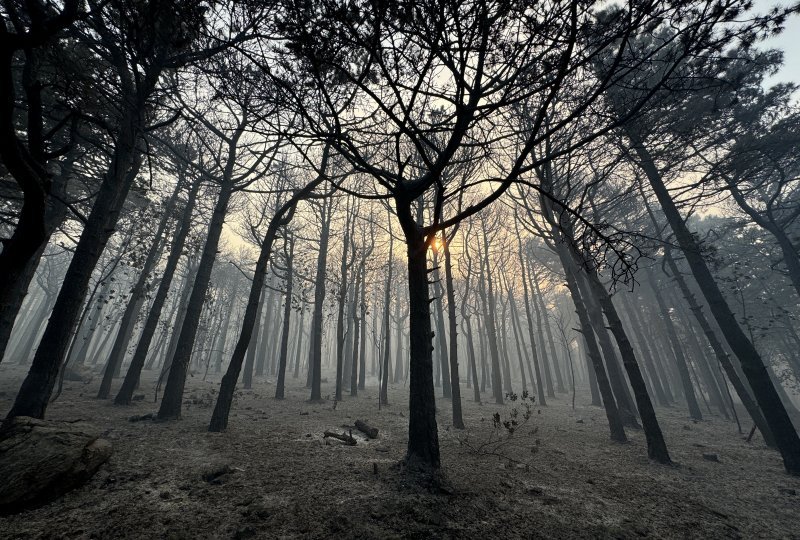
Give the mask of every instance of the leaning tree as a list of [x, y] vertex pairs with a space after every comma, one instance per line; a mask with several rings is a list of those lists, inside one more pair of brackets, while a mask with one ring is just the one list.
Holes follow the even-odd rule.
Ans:
[[[668, 21], [681, 36], [682, 53], [672, 58], [675, 64], [715, 46], [724, 38], [721, 29], [730, 27], [746, 2], [648, 2], [600, 13], [586, 5], [565, 0], [533, 5], [498, 2], [395, 2], [387, 5], [356, 1], [345, 6], [323, 2], [286, 2], [281, 28], [292, 56], [284, 73], [273, 73], [305, 121], [309, 134], [330, 141], [332, 151], [344, 157], [358, 171], [366, 173], [374, 180], [368, 185], [339, 181], [337, 187], [364, 198], [390, 198], [407, 246], [410, 317], [410, 408], [407, 462], [435, 469], [440, 465], [432, 376], [432, 339], [428, 287], [427, 250], [436, 235], [496, 201], [521, 175], [553, 158], [550, 154], [533, 155], [532, 150], [545, 139], [583, 117], [595, 114], [592, 106], [603, 92], [636, 66], [623, 61], [632, 36], [651, 32]], [[442, 177], [463, 159], [478, 160], [480, 175], [445, 188]], [[597, 117], [598, 121], [561, 152], [577, 148], [625, 120]], [[530, 121], [522, 133], [508, 120], [524, 101]], [[422, 197], [434, 201], [426, 221], [415, 209]], [[612, 67], [600, 74], [590, 68], [597, 58], [611, 58]], [[446, 202], [465, 191], [463, 209], [445, 211]], [[651, 94], [645, 93], [626, 113], [632, 117]], [[481, 148], [477, 154], [462, 152], [466, 148]], [[439, 108], [443, 114], [429, 114]]]

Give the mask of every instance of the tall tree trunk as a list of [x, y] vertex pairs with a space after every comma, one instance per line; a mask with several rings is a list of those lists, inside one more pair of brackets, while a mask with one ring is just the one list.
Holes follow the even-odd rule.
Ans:
[[48, 314], [45, 310], [46, 306], [44, 296], [38, 294], [31, 296], [27, 296], [26, 301], [18, 316], [25, 324], [16, 326], [10, 337], [6, 354], [11, 358], [17, 359], [17, 364], [22, 365], [27, 364], [28, 359], [28, 355], [35, 343], [26, 344], [30, 336], [41, 324], [46, 318]]
[[[702, 346], [694, 332], [691, 321], [682, 307], [679, 310], [683, 324], [685, 338], [688, 344], [687, 351], [693, 355], [694, 363], [699, 369], [708, 392], [711, 403], [727, 420], [729, 417], [721, 388], [719, 387], [718, 382], [707, 360], [707, 348]], [[680, 301], [676, 294], [671, 301], [674, 306], [680, 306]], [[702, 380], [695, 374], [695, 378], [699, 381]]]
[[476, 357], [472, 335], [471, 317], [463, 318], [467, 331], [467, 341], [469, 358], [473, 384], [472, 383], [474, 394], [474, 401], [477, 403], [481, 403], [480, 390], [477, 369]]
[[361, 332], [364, 321], [359, 312], [359, 304], [364, 284], [364, 277], [366, 262], [362, 257], [356, 275], [356, 281], [353, 298], [353, 303], [351, 315], [352, 319], [353, 337], [352, 358], [350, 364], [350, 396], [355, 398], [358, 394], [358, 382], [360, 354]]
[[[12, 330], [39, 264], [42, 255], [51, 237], [64, 220], [68, 209], [63, 202], [66, 198], [66, 185], [73, 172], [77, 151], [73, 148], [61, 163], [61, 173], [50, 179], [49, 193], [43, 193], [40, 188], [41, 184], [35, 181], [27, 184], [23, 189], [25, 196], [15, 229], [10, 238], [3, 238], [0, 254], [0, 273], [3, 277], [0, 283], [0, 362], [4, 358]], [[31, 188], [37, 192], [35, 196], [31, 197]], [[4, 122], [4, 125], [13, 125], [12, 121]]]
[[440, 459], [434, 388], [433, 383], [432, 334], [428, 283], [427, 254], [428, 244], [411, 212], [411, 201], [396, 200], [396, 208], [398, 219], [403, 229], [407, 247], [409, 299], [409, 349], [410, 353], [409, 416], [409, 433], [406, 460], [408, 465], [439, 469]]
[[389, 252], [387, 278], [385, 286], [384, 300], [383, 329], [384, 334], [381, 363], [380, 378], [380, 404], [384, 405], [388, 404], [388, 385], [389, 375], [388, 371], [389, 367], [391, 336], [390, 313], [391, 296], [393, 273], [393, 236], [390, 229], [389, 234]]
[[221, 336], [215, 347], [214, 358], [215, 373], [221, 372], [223, 358], [227, 347], [230, 330], [230, 322], [234, 311], [234, 307], [238, 298], [238, 292], [241, 280], [238, 276], [234, 278], [234, 284], [229, 304], [226, 310], [225, 317], [221, 329]]
[[[67, 365], [73, 365], [78, 361], [78, 365], [82, 365], [87, 355], [92, 339], [95, 337], [97, 329], [102, 319], [103, 310], [108, 299], [108, 293], [111, 283], [110, 279], [105, 279], [96, 300], [85, 307], [88, 311], [83, 323], [84, 330], [80, 336], [76, 337], [71, 345], [72, 350], [67, 360]], [[76, 348], [79, 342], [81, 347]]]
[[[539, 306], [542, 316], [542, 321], [541, 326], [543, 326], [547, 335], [547, 339], [550, 349], [550, 356], [552, 359], [553, 368], [556, 378], [556, 390], [560, 393], [566, 393], [562, 376], [555, 347], [551, 329], [548, 320], [546, 307], [538, 278], [536, 275], [534, 266], [531, 265], [532, 280], [535, 290], [535, 300], [538, 300]], [[544, 349], [544, 343], [542, 343], [542, 349]]]
[[280, 346], [275, 398], [280, 399], [284, 399], [285, 376], [287, 361], [291, 311], [292, 311], [293, 273], [293, 260], [295, 243], [293, 238], [287, 238], [289, 248], [287, 256], [284, 300], [283, 321], [283, 325]]
[[480, 292], [484, 311], [484, 323], [491, 360], [491, 377], [493, 392], [496, 404], [504, 404], [502, 373], [501, 371], [496, 329], [496, 305], [492, 280], [489, 256], [488, 236], [484, 228], [482, 237], [483, 243], [482, 271]]
[[512, 325], [513, 332], [517, 348], [520, 374], [523, 389], [523, 393], [527, 391], [527, 382], [525, 372], [525, 364], [527, 364], [529, 375], [533, 378], [532, 369], [530, 363], [526, 344], [524, 340], [521, 323], [513, 294], [509, 288], [509, 296]]
[[647, 370], [650, 374], [651, 383], [659, 403], [664, 407], [671, 407], [671, 396], [668, 398], [654, 363], [647, 341], [644, 337], [635, 310], [632, 306], [627, 296], [623, 295], [622, 298], [629, 321], [642, 354]]
[[180, 419], [187, 372], [212, 274], [213, 267], [218, 251], [219, 243], [232, 191], [231, 170], [236, 150], [232, 148], [229, 156], [229, 160], [208, 229], [208, 233], [190, 295], [174, 354], [171, 360], [167, 380], [158, 414], [159, 420]]
[[700, 306], [669, 251], [667, 261], [673, 273], [676, 282], [694, 317], [712, 348], [718, 363], [724, 370], [743, 405], [761, 432], [768, 445], [775, 447], [776, 445], [768, 424], [761, 410], [744, 384], [720, 341], [705, 315], [702, 306]]
[[112, 347], [97, 396], [98, 399], [105, 399], [109, 397], [113, 379], [121, 367], [132, 333], [134, 324], [143, 303], [147, 281], [154, 267], [161, 255], [163, 246], [163, 236], [168, 224], [182, 184], [178, 182], [165, 207], [138, 278], [130, 292], [128, 303], [121, 320], [121, 327]]
[[741, 329], [735, 317], [706, 264], [697, 241], [690, 232], [671, 197], [651, 156], [635, 133], [631, 138], [635, 152], [655, 194], [683, 252], [699, 286], [705, 297], [711, 310], [732, 350], [740, 360], [742, 369], [750, 384], [757, 402], [762, 410], [783, 459], [786, 470], [793, 475], [800, 475], [800, 439], [779, 396], [772, 383], [761, 356]]
[[662, 464], [672, 463], [649, 395], [632, 346], [623, 327], [610, 295], [600, 282], [596, 274], [586, 275], [586, 277], [598, 300], [620, 351], [623, 363], [629, 378], [644, 429], [648, 450], [648, 457]]
[[572, 270], [591, 325], [601, 349], [605, 360], [606, 371], [616, 400], [620, 416], [625, 426], [638, 428], [639, 426], [636, 420], [636, 409], [623, 374], [619, 371], [619, 361], [605, 325], [601, 308], [594, 293], [590, 288], [586, 280], [585, 272], [572, 259], [573, 265]]
[[[442, 382], [443, 398], [452, 398], [452, 392], [451, 388], [452, 384], [449, 366], [449, 361], [447, 337], [445, 333], [445, 328], [443, 304], [443, 298], [446, 293], [441, 285], [441, 273], [439, 269], [439, 262], [438, 251], [434, 251], [433, 257], [434, 277], [434, 300], [437, 331], [439, 332], [438, 340], [439, 344], [438, 356], [440, 363], [440, 370], [442, 378]], [[447, 241], [442, 240], [442, 246]]]
[[366, 268], [362, 272], [360, 309], [360, 322], [361, 332], [359, 350], [358, 390], [365, 390], [366, 370], [366, 353], [367, 331], [367, 321], [366, 317], [368, 313], [366, 299]]
[[477, 316], [478, 324], [478, 331], [481, 363], [480, 392], [482, 393], [486, 391], [487, 373], [488, 372], [486, 362], [486, 350], [485, 335], [486, 335], [484, 323], [485, 322], [481, 316]]
[[140, 94], [128, 97], [128, 102], [118, 135], [110, 166], [105, 174], [96, 199], [85, 225], [68, 268], [51, 317], [43, 335], [29, 372], [7, 417], [26, 416], [43, 418], [56, 380], [80, 315], [92, 273], [110, 237], [113, 233], [129, 190], [138, 172], [141, 161], [141, 152], [137, 145], [144, 125], [144, 97]]
[[[270, 286], [271, 279], [267, 284], [268, 289], [262, 295], [262, 306], [261, 311], [265, 314], [262, 323], [256, 330], [259, 336], [257, 343], [253, 343], [254, 355], [254, 374], [258, 377], [263, 377], [267, 358], [270, 357], [270, 363], [275, 356], [268, 353], [268, 346], [270, 341], [278, 341], [270, 338], [277, 335], [277, 331], [273, 332], [273, 328], [271, 324], [279, 325], [279, 319], [275, 305], [277, 293]], [[251, 369], [250, 376], [250, 384], [252, 384], [253, 371]]]
[[[593, 366], [592, 359], [589, 357], [588, 350], [582, 352], [586, 362], [588, 382], [589, 381], [591, 400], [591, 405], [593, 406], [602, 407], [602, 400], [601, 398], [595, 370]], [[587, 349], [584, 345], [583, 349]], [[591, 339], [594, 339], [593, 335]]]
[[545, 397], [544, 382], [541, 374], [539, 357], [535, 345], [536, 341], [534, 336], [533, 319], [530, 305], [529, 280], [530, 278], [527, 272], [527, 267], [520, 235], [517, 229], [518, 251], [519, 262], [522, 275], [523, 291], [523, 296], [530, 343], [534, 366], [538, 401], [541, 406], [547, 406]]
[[397, 338], [395, 345], [395, 362], [393, 382], [395, 384], [400, 384], [403, 380], [404, 371], [403, 366], [402, 342], [404, 335], [403, 322], [408, 313], [401, 313], [399, 300], [395, 304], [395, 330]]
[[524, 360], [527, 356], [527, 352], [524, 341], [521, 342], [521, 332], [518, 328], [518, 318], [516, 312], [516, 307], [514, 302], [513, 295], [509, 289], [509, 298], [511, 309], [511, 316], [512, 330], [516, 347], [523, 393], [527, 394], [528, 390], [525, 372]]
[[315, 282], [314, 305], [311, 326], [311, 345], [309, 369], [311, 380], [311, 401], [318, 401], [322, 400], [321, 391], [322, 344], [323, 309], [325, 298], [325, 287], [327, 264], [328, 247], [330, 232], [330, 225], [332, 210], [332, 198], [328, 201], [323, 201], [321, 206], [322, 210], [321, 230]]
[[450, 342], [449, 356], [451, 384], [450, 383], [452, 406], [453, 426], [457, 429], [464, 429], [460, 389], [460, 379], [458, 361], [458, 334], [454, 284], [452, 273], [452, 264], [449, 246], [450, 240], [442, 230], [445, 276], [445, 288], [447, 296]]
[[264, 314], [267, 294], [266, 293], [266, 287], [262, 291], [257, 310], [254, 327], [251, 333], [250, 343], [248, 344], [242, 379], [244, 389], [252, 389], [253, 374], [256, 356], [258, 349], [259, 333], [264, 339], [266, 335], [267, 322], [264, 318], [270, 314]]
[[502, 304], [500, 331], [500, 350], [503, 366], [504, 391], [509, 394], [513, 393], [512, 380], [510, 362], [510, 354], [508, 351], [507, 312], [508, 302], [507, 300]]
[[560, 239], [559, 235], [555, 233], [556, 250], [565, 273], [568, 289], [570, 293], [578, 315], [582, 333], [585, 341], [588, 356], [592, 363], [609, 425], [611, 439], [618, 442], [626, 442], [627, 440], [622, 421], [603, 363], [601, 355], [594, 337], [594, 333], [585, 304], [583, 300], [573, 268], [571, 257], [567, 252], [567, 248]]
[[191, 297], [194, 279], [198, 269], [198, 260], [189, 260], [187, 263], [186, 271], [181, 288], [181, 297], [175, 313], [171, 323], [172, 332], [167, 350], [167, 354], [162, 364], [160, 380], [167, 374], [170, 368], [172, 359], [176, 350], [180, 337], [181, 329], [186, 315], [187, 307]]
[[[535, 317], [537, 338], [535, 343], [532, 343], [532, 348], [538, 348], [538, 356], [541, 360], [543, 368], [545, 386], [548, 398], [555, 398], [555, 394], [551, 371], [545, 347], [544, 339], [544, 335], [542, 331], [543, 320], [536, 294], [532, 294], [532, 303]], [[529, 264], [532, 279], [532, 283], [536, 281], [535, 273], [533, 271], [533, 265]]]
[[299, 378], [302, 353], [303, 333], [305, 313], [306, 311], [301, 300], [300, 317], [298, 325], [297, 340], [295, 350], [295, 364], [293, 376], [295, 379]]
[[257, 260], [240, 333], [228, 368], [221, 382], [218, 396], [209, 426], [209, 431], [214, 432], [224, 431], [227, 426], [235, 388], [246, 352], [251, 340], [256, 321], [258, 308], [266, 277], [267, 268], [277, 233], [280, 227], [287, 225], [293, 217], [298, 202], [308, 197], [319, 184], [324, 180], [328, 157], [327, 146], [322, 157], [321, 174], [296, 193], [278, 209], [270, 222], [261, 245], [261, 249]]
[[351, 226], [351, 213], [348, 205], [346, 209], [346, 214], [347, 218], [344, 227], [345, 231], [343, 242], [340, 270], [340, 277], [339, 290], [337, 294], [337, 312], [336, 335], [336, 371], [335, 394], [335, 401], [341, 401], [344, 372], [345, 321], [345, 310], [348, 291], [347, 283], [349, 266], [348, 261], [350, 244]]
[[[343, 377], [343, 391], [351, 391], [351, 377], [353, 373], [353, 363], [355, 348], [355, 342], [354, 337], [356, 322], [356, 314], [357, 304], [356, 300], [358, 292], [360, 267], [356, 265], [353, 270], [353, 285], [349, 289], [346, 302], [345, 319], [345, 341], [344, 354]], [[355, 244], [353, 243], [352, 247], [355, 256]], [[353, 265], [356, 262], [354, 256]]]
[[41, 316], [36, 318], [36, 320], [30, 323], [31, 329], [25, 340], [20, 343], [18, 358], [18, 365], [23, 365], [27, 364], [30, 358], [35, 352], [35, 346], [37, 342], [41, 337], [47, 323], [48, 317], [51, 313], [57, 299], [56, 294], [45, 294], [45, 298], [43, 304], [41, 312]]
[[664, 327], [668, 338], [671, 343], [676, 367], [677, 367], [685, 397], [691, 418], [698, 420], [702, 420], [702, 415], [697, 401], [682, 346], [678, 339], [676, 331], [668, 309], [657, 284], [650, 273], [648, 275], [648, 280], [660, 311]]

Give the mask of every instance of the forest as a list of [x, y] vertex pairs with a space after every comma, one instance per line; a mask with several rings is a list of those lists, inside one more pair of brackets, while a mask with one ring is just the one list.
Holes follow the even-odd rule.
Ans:
[[800, 533], [800, 181], [799, 73], [776, 79], [799, 44], [797, 4], [730, 0], [2, 0], [0, 12], [0, 538], [797, 538]]

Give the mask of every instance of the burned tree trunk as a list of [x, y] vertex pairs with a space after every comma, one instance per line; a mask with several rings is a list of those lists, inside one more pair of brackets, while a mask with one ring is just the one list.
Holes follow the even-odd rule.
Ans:
[[406, 463], [413, 466], [436, 469], [440, 466], [440, 459], [433, 378], [432, 337], [428, 283], [427, 255], [428, 243], [410, 210], [411, 201], [397, 199], [397, 215], [404, 232], [407, 248], [410, 321], [409, 326], [410, 374], [409, 397], [409, 435], [406, 458]]
[[567, 287], [571, 295], [579, 318], [581, 329], [587, 349], [587, 353], [593, 365], [600, 394], [601, 394], [609, 425], [611, 439], [620, 442], [625, 442], [627, 439], [614, 395], [611, 389], [597, 344], [587, 310], [583, 301], [573, 269], [573, 265], [570, 255], [566, 253], [567, 247], [563, 245], [558, 235], [556, 235], [556, 250], [565, 272]]
[[590, 288], [594, 289], [597, 298], [609, 324], [610, 329], [616, 340], [622, 359], [625, 368], [632, 387], [643, 426], [647, 443], [649, 458], [663, 464], [669, 464], [671, 461], [655, 411], [649, 395], [632, 346], [629, 340], [609, 294], [599, 281], [596, 274], [586, 276]]
[[742, 330], [704, 260], [698, 243], [684, 222], [652, 158], [640, 139], [633, 132], [629, 131], [634, 150], [644, 171], [693, 273], [724, 336], [741, 363], [743, 371], [749, 382], [783, 459], [786, 470], [793, 475], [800, 475], [800, 439], [779, 396], [772, 383], [761, 356]]
[[481, 284], [479, 288], [484, 314], [484, 322], [491, 362], [491, 379], [494, 398], [497, 404], [504, 404], [502, 373], [501, 371], [495, 321], [496, 306], [490, 266], [487, 231], [483, 229], [483, 255], [481, 259]]
[[173, 210], [177, 197], [182, 186], [178, 183], [174, 191], [167, 202], [150, 247], [138, 278], [130, 293], [128, 303], [121, 320], [121, 326], [111, 350], [105, 369], [97, 399], [107, 399], [110, 393], [112, 381], [120, 367], [124, 358], [132, 332], [134, 323], [143, 302], [145, 290], [149, 276], [162, 252], [162, 240]]
[[311, 385], [310, 401], [318, 401], [322, 400], [321, 389], [322, 343], [323, 311], [325, 296], [325, 287], [327, 264], [328, 247], [330, 232], [330, 225], [333, 200], [322, 201], [321, 208], [321, 228], [319, 250], [315, 279], [314, 302], [311, 325], [311, 348], [309, 354], [309, 373]]
[[288, 232], [286, 241], [289, 247], [286, 256], [286, 270], [283, 319], [283, 325], [280, 346], [275, 398], [280, 399], [284, 398], [285, 375], [287, 362], [290, 320], [292, 309], [293, 275], [293, 263], [295, 240]]
[[227, 427], [233, 396], [247, 348], [249, 344], [255, 325], [259, 302], [266, 276], [266, 271], [276, 235], [279, 228], [288, 224], [293, 217], [298, 202], [310, 196], [315, 188], [323, 181], [326, 168], [328, 152], [327, 147], [322, 158], [321, 175], [296, 193], [285, 203], [280, 207], [271, 220], [262, 243], [253, 278], [240, 334], [227, 370], [222, 380], [219, 393], [209, 426], [209, 431], [214, 432], [224, 431]]
[[442, 231], [445, 272], [445, 286], [448, 302], [448, 311], [450, 342], [449, 356], [451, 384], [450, 384], [452, 404], [453, 426], [458, 429], [465, 429], [462, 414], [460, 387], [460, 379], [458, 361], [458, 334], [456, 314], [455, 293], [452, 272], [452, 265], [449, 244], [455, 233], [454, 230], [449, 237]]
[[348, 289], [347, 285], [348, 277], [348, 273], [351, 265], [348, 261], [351, 238], [351, 223], [352, 219], [349, 205], [345, 212], [347, 217], [344, 228], [345, 229], [342, 247], [339, 290], [337, 294], [336, 350], [336, 367], [335, 400], [340, 402], [342, 398], [342, 390], [344, 374], [345, 332], [345, 312]]
[[130, 103], [126, 109], [110, 166], [105, 175], [98, 194], [75, 250], [53, 310], [29, 372], [20, 389], [8, 417], [25, 416], [43, 418], [54, 386], [82, 308], [92, 273], [115, 227], [129, 190], [138, 172], [141, 161], [141, 153], [138, 144], [144, 124], [144, 102], [149, 92], [129, 97]]
[[689, 372], [687, 363], [682, 346], [679, 342], [675, 328], [668, 309], [659, 289], [657, 284], [653, 278], [652, 274], [648, 274], [648, 279], [661, 314], [662, 321], [668, 337], [671, 343], [676, 364], [680, 377], [690, 415], [694, 420], [702, 420], [702, 415], [696, 397], [692, 381]]
[[208, 229], [208, 234], [193, 284], [174, 354], [170, 362], [169, 372], [158, 416], [162, 420], [180, 418], [187, 371], [206, 296], [228, 206], [232, 193], [231, 179], [225, 179], [220, 186], [220, 190]]
[[389, 372], [388, 374], [391, 350], [391, 327], [390, 314], [391, 294], [393, 274], [393, 236], [390, 229], [389, 234], [389, 251], [387, 279], [385, 286], [384, 300], [383, 329], [384, 334], [380, 372], [380, 385], [379, 400], [381, 405], [388, 405], [388, 390]]

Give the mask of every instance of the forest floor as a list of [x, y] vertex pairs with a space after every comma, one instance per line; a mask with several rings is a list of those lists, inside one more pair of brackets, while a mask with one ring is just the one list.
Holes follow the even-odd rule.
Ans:
[[[438, 418], [445, 487], [433, 489], [418, 485], [397, 466], [406, 448], [407, 391], [402, 385], [390, 388], [390, 404], [379, 411], [374, 387], [339, 402], [310, 403], [303, 384], [290, 378], [285, 401], [273, 400], [274, 384], [262, 381], [251, 390], [238, 391], [227, 434], [206, 432], [218, 384], [196, 376], [188, 381], [183, 419], [175, 422], [129, 421], [130, 416], [155, 412], [151, 379], [145, 378], [141, 388], [147, 399], [127, 408], [94, 399], [99, 381], [66, 383], [63, 395], [48, 409], [48, 419], [85, 420], [111, 441], [115, 450], [109, 462], [84, 486], [43, 507], [0, 519], [0, 538], [594, 538], [800, 538], [800, 480], [784, 474], [779, 454], [766, 448], [758, 435], [748, 444], [733, 424], [714, 417], [694, 424], [680, 409], [657, 411], [675, 466], [661, 466], [648, 461], [643, 433], [629, 430], [630, 444], [611, 443], [603, 410], [589, 405], [571, 408], [569, 395], [533, 408], [533, 416], [499, 451], [507, 457], [478, 454], [471, 449], [506, 430], [494, 431], [492, 417], [497, 411], [504, 419], [519, 402], [502, 405], [473, 403], [471, 391], [463, 387], [465, 431], [450, 428], [450, 401], [438, 398]], [[359, 418], [380, 429], [377, 440], [358, 439], [356, 447], [323, 438], [324, 430], [344, 431]], [[0, 365], [0, 414], [6, 415], [25, 372], [16, 366]], [[702, 454], [716, 454], [719, 461], [711, 461]]]

